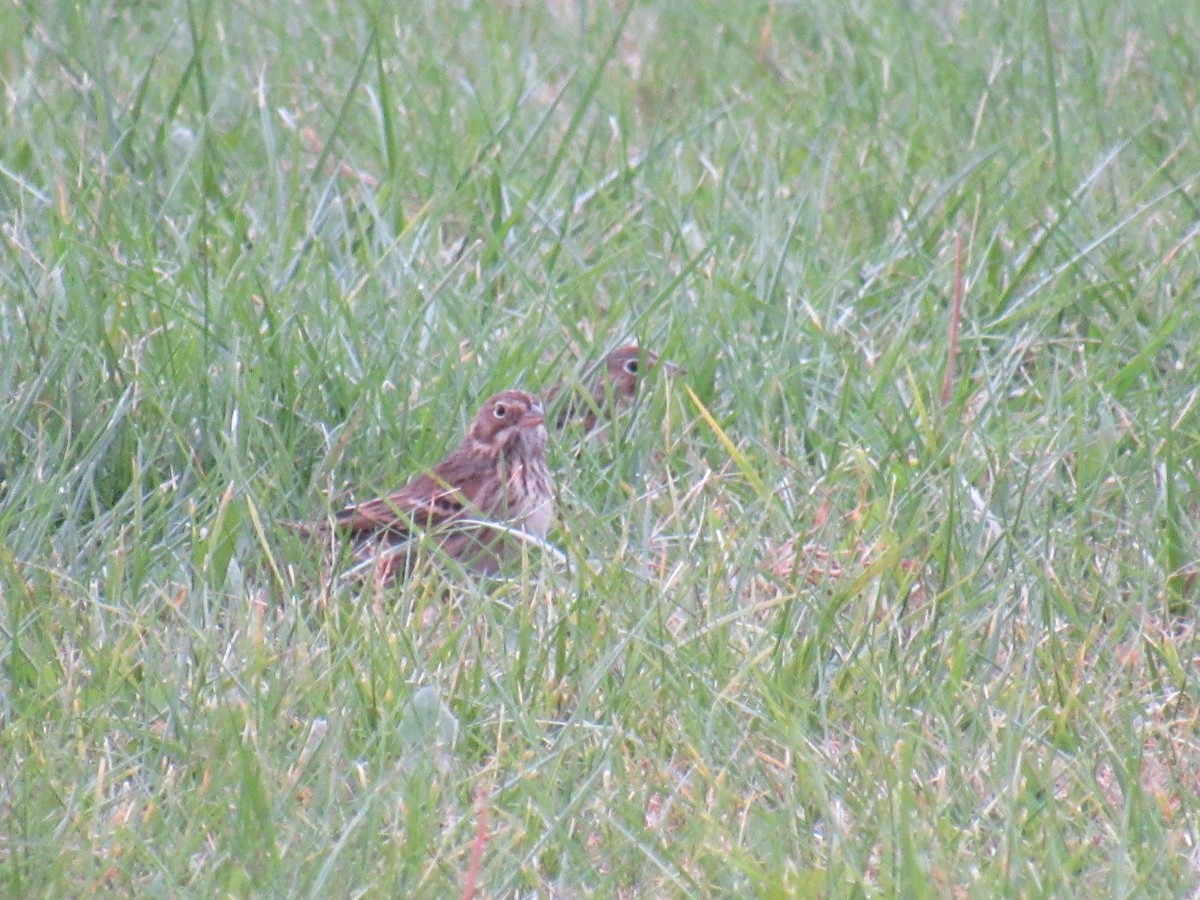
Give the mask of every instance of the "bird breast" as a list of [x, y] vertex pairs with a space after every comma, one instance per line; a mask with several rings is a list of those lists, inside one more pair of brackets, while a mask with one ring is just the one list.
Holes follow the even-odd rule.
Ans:
[[553, 491], [550, 473], [543, 460], [521, 460], [514, 463], [509, 477], [508, 495], [513, 513], [512, 518], [514, 525], [539, 538], [545, 537], [553, 521]]
[[553, 523], [553, 509], [550, 495], [546, 494], [541, 499], [534, 502], [532, 508], [528, 509], [524, 517], [522, 529], [539, 538], [544, 538]]

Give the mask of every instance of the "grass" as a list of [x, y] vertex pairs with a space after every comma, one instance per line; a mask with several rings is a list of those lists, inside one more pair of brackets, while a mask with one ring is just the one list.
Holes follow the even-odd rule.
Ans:
[[[0, 219], [0, 550], [2, 891], [9, 896], [160, 895], [476, 896], [1190, 896], [1200, 889], [1196, 666], [1198, 277], [1197, 12], [1193, 4], [853, 3], [836, 9], [777, 3], [485, 4], [16, 4], [0, 11]], [[329, 565], [280, 525], [389, 488], [445, 453], [484, 394], [514, 384], [537, 390], [628, 338], [659, 349], [688, 375], [655, 382], [609, 446], [551, 448], [561, 494], [555, 540], [569, 564], [532, 554], [520, 578], [484, 583], [436, 572], [393, 588], [331, 589]], [[963, 249], [961, 340], [948, 402], [941, 401], [958, 239]]]

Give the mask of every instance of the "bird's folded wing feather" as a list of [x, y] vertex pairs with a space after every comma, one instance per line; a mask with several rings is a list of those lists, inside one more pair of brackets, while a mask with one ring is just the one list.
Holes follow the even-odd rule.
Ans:
[[430, 475], [422, 475], [395, 493], [359, 504], [340, 511], [334, 517], [334, 528], [342, 533], [357, 534], [384, 532], [407, 533], [415, 527], [421, 529], [434, 529], [461, 515], [468, 504], [459, 491], [440, 482]]

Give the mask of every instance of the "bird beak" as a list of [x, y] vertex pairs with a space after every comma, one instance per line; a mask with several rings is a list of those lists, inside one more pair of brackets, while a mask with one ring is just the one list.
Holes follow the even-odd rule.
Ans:
[[686, 374], [686, 370], [680, 366], [669, 361], [663, 360], [659, 364], [665, 373], [670, 377], [674, 377]]
[[545, 420], [544, 411], [541, 405], [533, 405], [527, 412], [520, 421], [520, 426], [525, 427], [536, 427], [542, 425]]

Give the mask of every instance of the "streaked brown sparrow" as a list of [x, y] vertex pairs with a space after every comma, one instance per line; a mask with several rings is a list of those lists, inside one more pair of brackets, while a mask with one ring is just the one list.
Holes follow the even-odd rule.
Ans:
[[461, 443], [443, 460], [393, 493], [352, 506], [335, 514], [330, 522], [300, 528], [308, 534], [343, 534], [353, 538], [363, 568], [372, 567], [383, 580], [407, 573], [415, 560], [417, 548], [426, 543], [471, 570], [488, 574], [498, 572], [504, 562], [519, 557], [524, 536], [543, 539], [553, 519], [553, 483], [546, 461], [547, 434], [542, 404], [536, 396], [521, 390], [505, 390], [490, 397], [478, 411]]
[[[633, 404], [637, 396], [640, 380], [660, 363], [657, 353], [627, 344], [612, 351], [605, 357], [603, 370], [590, 382], [585, 384], [583, 393], [569, 385], [559, 385], [548, 393], [547, 408], [551, 410], [552, 420], [557, 428], [564, 428], [571, 420], [581, 420], [585, 434], [603, 438], [601, 433], [609, 421]], [[682, 373], [682, 368], [664, 360], [660, 365], [670, 376]], [[604, 422], [599, 432], [593, 434], [602, 418]]]

